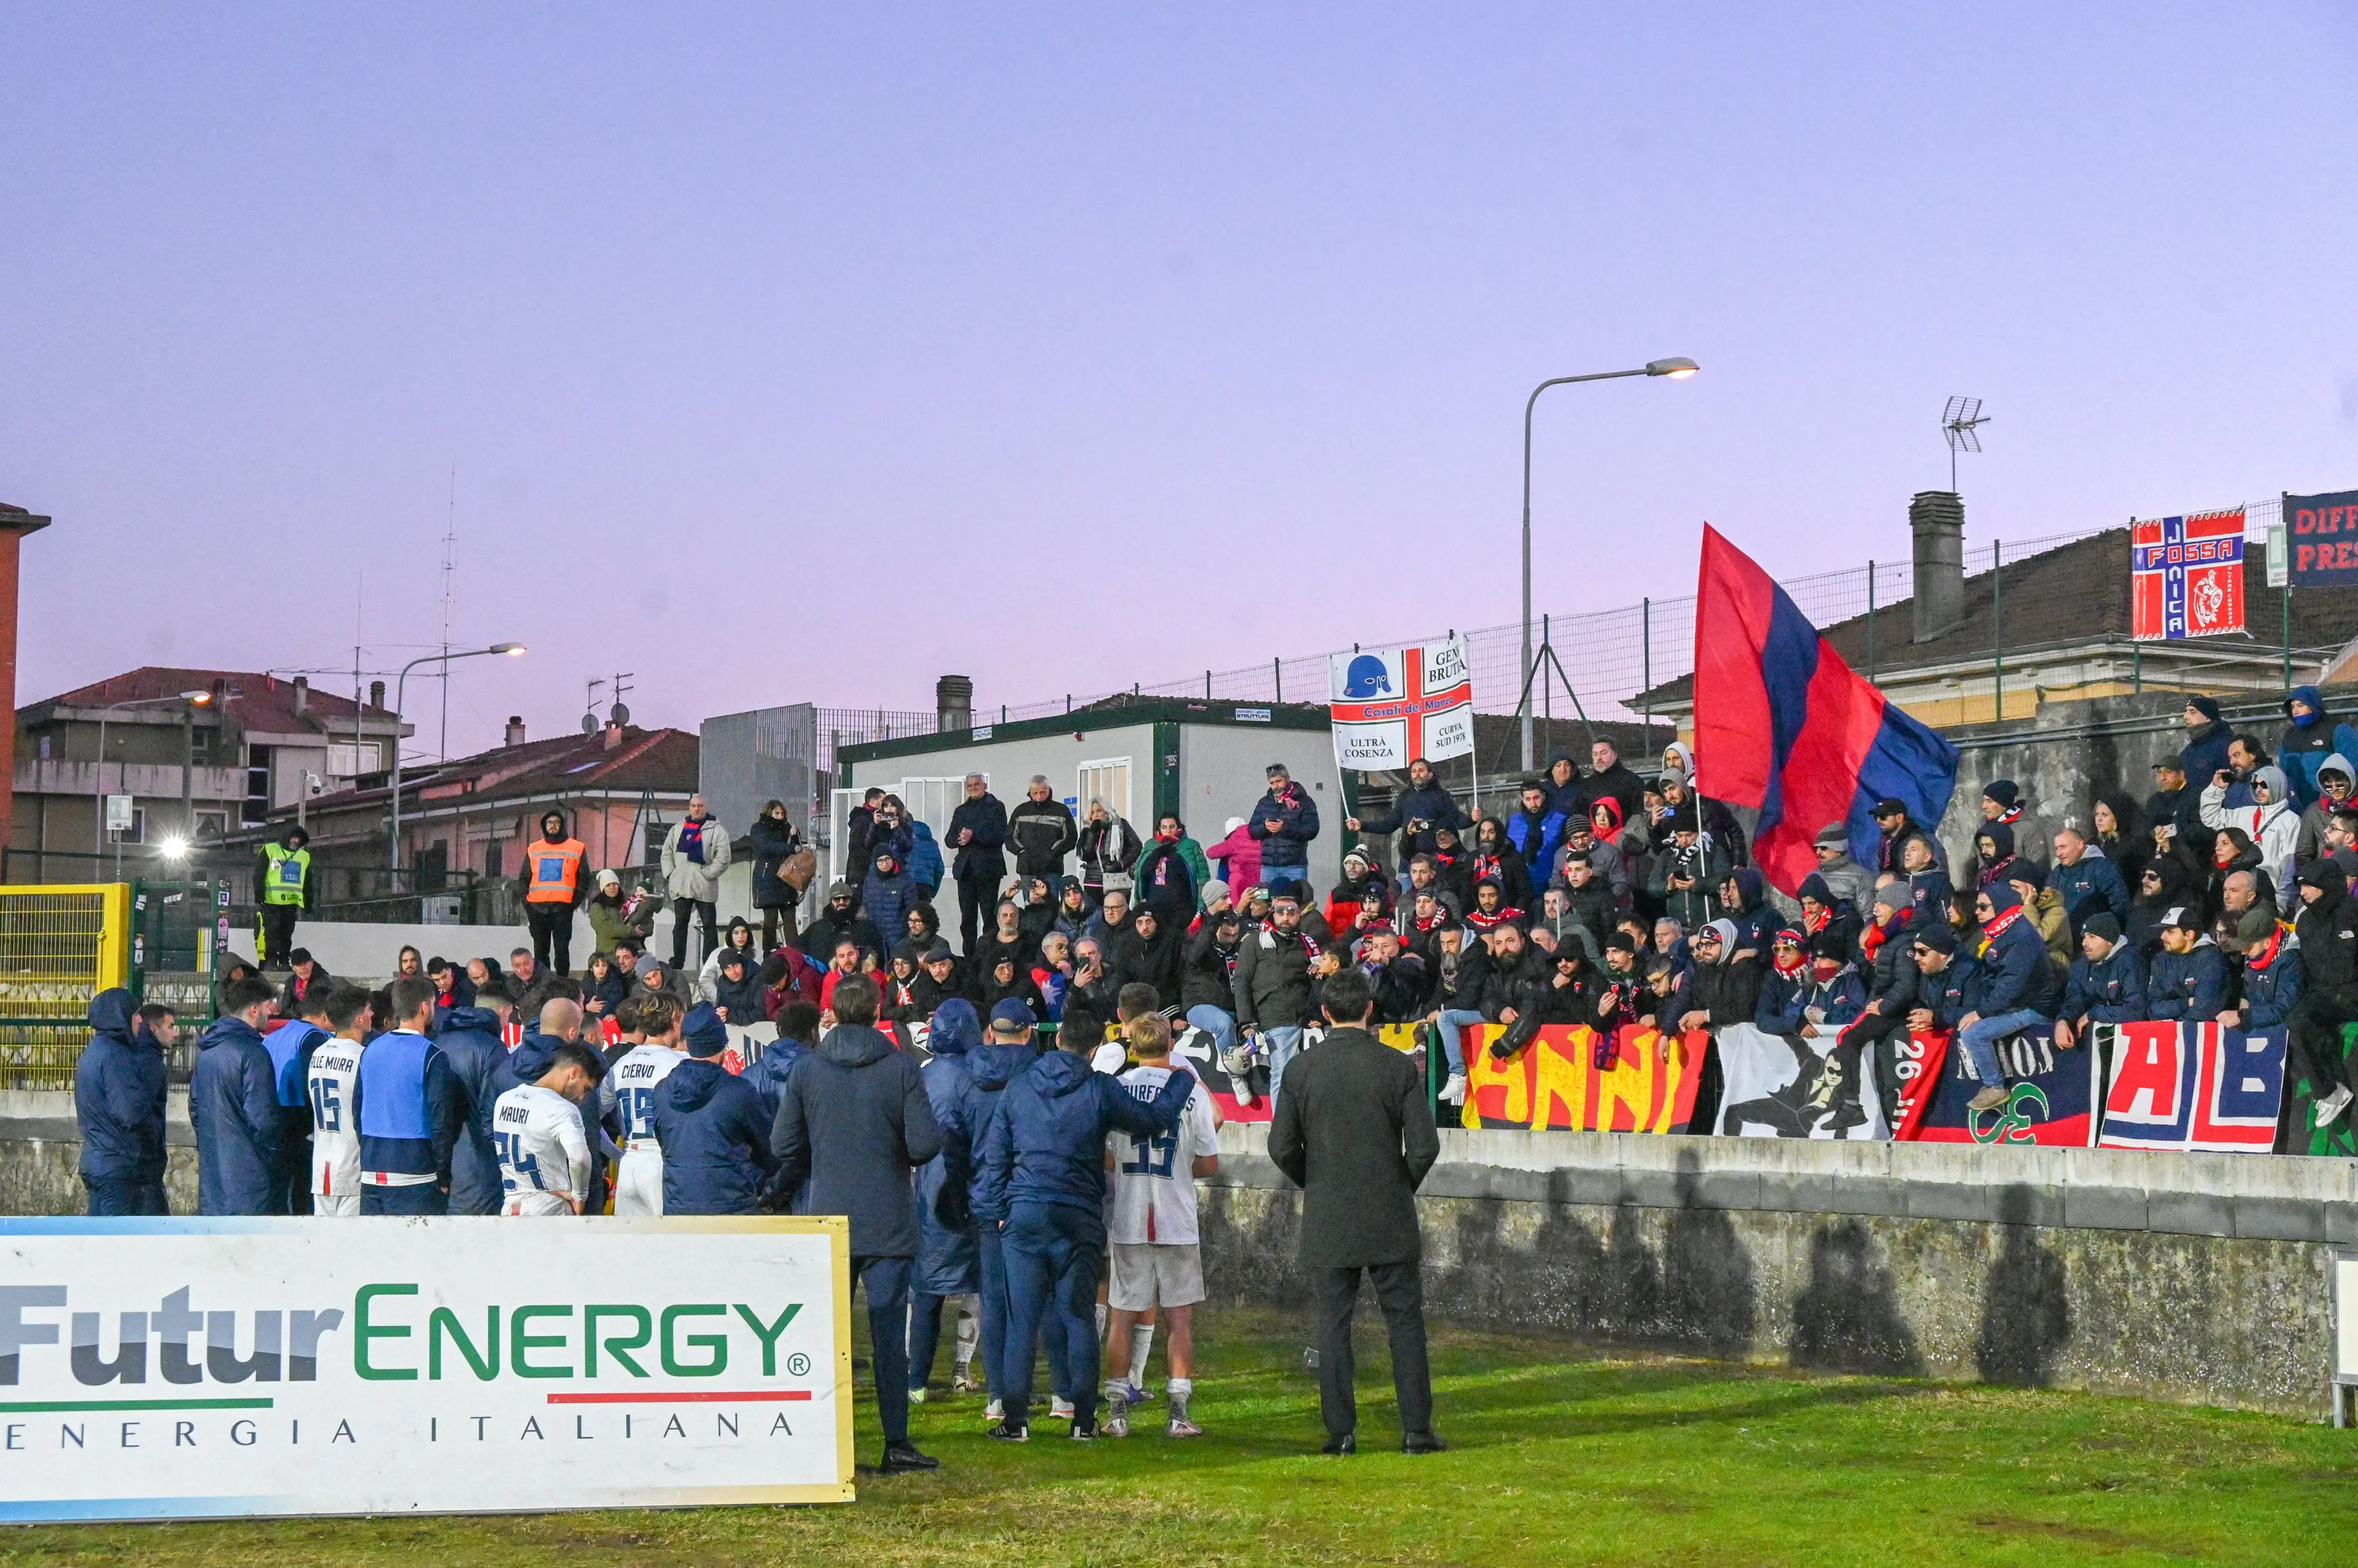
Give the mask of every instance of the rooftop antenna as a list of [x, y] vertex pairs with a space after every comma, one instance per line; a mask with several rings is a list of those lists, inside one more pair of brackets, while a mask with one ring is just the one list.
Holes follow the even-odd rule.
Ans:
[[439, 735], [437, 752], [442, 761], [448, 761], [448, 709], [455, 555], [455, 462], [450, 470], [449, 501], [443, 546], [441, 615], [442, 619]]
[[1989, 422], [1988, 417], [1981, 415], [1982, 400], [1976, 397], [1952, 396], [1947, 400], [1942, 423], [1951, 460], [1952, 479], [1951, 492], [1955, 494], [1957, 486], [1956, 460], [1960, 451], [1979, 454], [1982, 450], [1977, 433], [1979, 427]]
[[631, 712], [622, 699], [626, 692], [635, 688], [626, 683], [634, 678], [634, 672], [622, 672], [613, 676], [611, 687], [614, 699], [609, 713], [610, 721], [617, 726], [628, 725]]
[[608, 684], [605, 680], [591, 678], [586, 681], [585, 712], [581, 724], [581, 730], [585, 735], [596, 733], [600, 727], [596, 715], [596, 693]]

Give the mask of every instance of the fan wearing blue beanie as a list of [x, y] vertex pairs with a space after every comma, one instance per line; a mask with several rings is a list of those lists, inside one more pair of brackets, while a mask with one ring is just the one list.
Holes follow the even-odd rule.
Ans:
[[728, 1028], [712, 1005], [701, 1003], [687, 1012], [681, 1024], [687, 1056], [654, 1090], [655, 1135], [663, 1152], [664, 1213], [667, 1215], [752, 1215], [778, 1162], [770, 1146], [770, 1116], [756, 1089], [723, 1067], [719, 1058], [729, 1044]]

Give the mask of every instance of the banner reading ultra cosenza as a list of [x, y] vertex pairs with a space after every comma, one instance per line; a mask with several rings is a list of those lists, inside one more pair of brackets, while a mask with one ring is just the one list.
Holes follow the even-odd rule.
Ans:
[[841, 1217], [4, 1220], [0, 1231], [0, 1519], [9, 1521], [489, 1511], [848, 1500], [852, 1497], [847, 1230]]

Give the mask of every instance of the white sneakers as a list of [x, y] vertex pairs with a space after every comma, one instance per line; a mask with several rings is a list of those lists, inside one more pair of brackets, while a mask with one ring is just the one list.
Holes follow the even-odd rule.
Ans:
[[2346, 1086], [2337, 1086], [2331, 1093], [2315, 1104], [2315, 1126], [2321, 1129], [2339, 1118], [2351, 1105], [2353, 1098], [2352, 1090]]
[[1452, 1072], [1438, 1097], [1444, 1103], [1463, 1106], [1467, 1086], [1466, 1076], [1461, 1072]]

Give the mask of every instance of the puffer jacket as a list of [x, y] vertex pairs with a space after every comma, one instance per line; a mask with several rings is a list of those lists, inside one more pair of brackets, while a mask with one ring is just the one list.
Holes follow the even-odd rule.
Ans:
[[283, 1128], [273, 1060], [261, 1033], [239, 1016], [219, 1018], [202, 1035], [189, 1092], [189, 1112], [198, 1147], [200, 1213], [206, 1216], [254, 1216], [272, 1213]]
[[967, 1128], [960, 1115], [969, 1098], [969, 1055], [982, 1046], [981, 1024], [972, 1005], [960, 999], [946, 1002], [929, 1018], [926, 1046], [931, 1055], [921, 1075], [941, 1136], [941, 1151], [915, 1173], [920, 1239], [914, 1289], [942, 1297], [979, 1290], [979, 1245], [973, 1219], [970, 1197], [977, 1130]]
[[167, 1077], [162, 1051], [152, 1035], [137, 1023], [133, 998], [128, 989], [114, 988], [99, 992], [91, 1002], [88, 1015], [92, 1036], [76, 1063], [75, 1106], [82, 1139], [78, 1173], [91, 1182], [158, 1182], [165, 1173]]
[[662, 1149], [664, 1211], [666, 1215], [749, 1215], [756, 1212], [769, 1176], [778, 1162], [770, 1147], [770, 1125], [757, 1089], [711, 1058], [690, 1057], [678, 1063], [655, 1090], [653, 1108], [656, 1138]]
[[1095, 1072], [1086, 1060], [1058, 1050], [1042, 1057], [1008, 1086], [986, 1133], [981, 1154], [981, 1196], [975, 1206], [979, 1213], [1008, 1214], [1016, 1204], [1047, 1204], [1081, 1211], [1085, 1225], [1103, 1234], [1105, 1137], [1114, 1130], [1147, 1137], [1171, 1132], [1177, 1125], [1197, 1081], [1190, 1071], [1176, 1067], [1152, 1101], [1136, 1099], [1116, 1076]]

